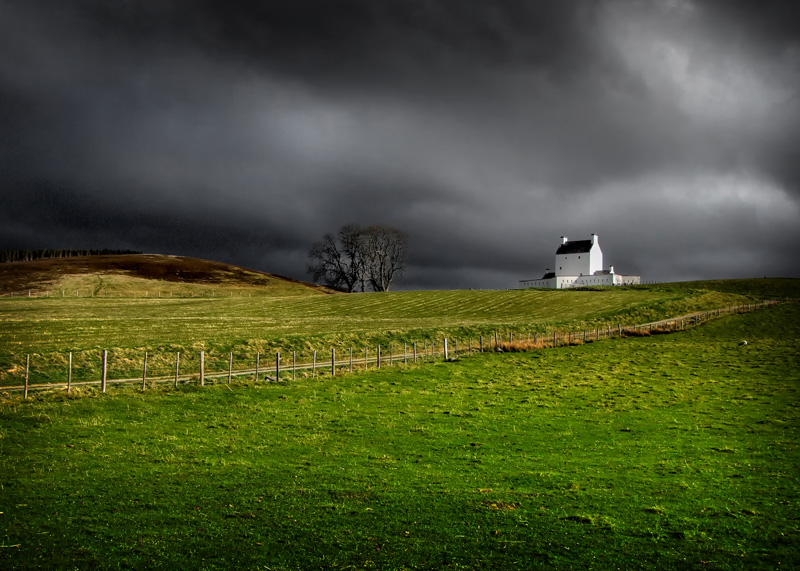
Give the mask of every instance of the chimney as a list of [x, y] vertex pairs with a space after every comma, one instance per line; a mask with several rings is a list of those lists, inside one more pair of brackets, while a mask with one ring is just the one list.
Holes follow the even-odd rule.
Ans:
[[561, 243], [562, 245], [567, 243], [568, 242], [568, 238], [565, 236], [561, 236]]
[[597, 243], [598, 238], [597, 234], [593, 233], [591, 235], [591, 241], [593, 245]]

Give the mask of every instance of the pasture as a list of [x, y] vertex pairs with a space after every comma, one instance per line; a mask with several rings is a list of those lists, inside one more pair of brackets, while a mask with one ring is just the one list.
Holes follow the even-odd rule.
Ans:
[[[800, 566], [800, 448], [800, 307], [785, 303], [753, 313], [725, 317], [686, 332], [602, 342], [527, 353], [486, 354], [453, 362], [375, 370], [342, 377], [141, 391], [128, 387], [103, 395], [89, 389], [78, 396], [44, 395], [25, 401], [11, 396], [0, 403], [0, 557], [3, 568], [333, 569], [788, 569]], [[15, 321], [3, 350], [35, 343], [43, 353], [98, 346], [103, 341], [124, 349], [152, 345], [167, 332], [179, 343], [218, 343], [220, 347], [259, 338], [276, 343], [297, 331], [334, 340], [348, 330], [350, 296], [326, 296], [329, 306], [301, 308], [316, 301], [302, 298], [283, 317], [297, 320], [282, 330], [271, 302], [244, 324], [222, 319], [235, 305], [204, 319], [203, 310], [186, 299], [169, 311], [146, 313], [138, 326], [123, 325], [143, 311], [142, 306], [114, 306], [125, 314], [111, 317], [110, 306], [75, 306], [75, 324], [46, 299], [20, 305], [34, 326]], [[619, 290], [611, 292], [508, 292], [498, 294], [495, 308], [447, 319], [455, 311], [467, 312], [463, 297], [487, 292], [457, 292], [458, 302], [427, 323], [437, 329], [520, 324], [540, 328], [642, 315], [657, 317], [725, 299], [741, 299], [742, 292], [673, 294], [651, 290]], [[408, 292], [400, 310], [385, 309], [397, 296], [363, 296], [375, 305], [356, 319], [353, 332], [407, 331], [422, 327], [423, 310], [397, 325], [416, 295]], [[504, 310], [504, 302], [532, 298], [528, 311]], [[556, 315], [540, 308], [552, 304], [569, 299]]]
[[102, 349], [108, 350], [110, 375], [120, 378], [141, 376], [143, 353], [148, 352], [148, 371], [155, 377], [173, 372], [176, 352], [180, 352], [187, 370], [196, 370], [199, 351], [204, 351], [208, 370], [225, 370], [231, 352], [237, 364], [254, 362], [256, 354], [267, 355], [296, 353], [308, 362], [313, 351], [329, 352], [332, 347], [342, 354], [352, 348], [431, 341], [439, 343], [444, 335], [461, 338], [462, 342], [499, 331], [503, 335], [551, 334], [558, 330], [578, 330], [648, 322], [693, 312], [741, 304], [766, 296], [781, 297], [797, 290], [796, 280], [735, 280], [722, 282], [727, 288], [710, 288], [703, 283], [625, 288], [600, 288], [588, 291], [524, 290], [494, 291], [392, 292], [377, 294], [321, 295], [316, 290], [304, 295], [266, 297], [152, 298], [137, 297], [139, 282], [127, 277], [129, 290], [114, 290], [121, 297], [98, 297], [0, 298], [0, 387], [23, 384], [26, 355], [31, 354], [31, 382], [66, 382], [68, 353], [73, 352], [74, 381], [99, 380]]

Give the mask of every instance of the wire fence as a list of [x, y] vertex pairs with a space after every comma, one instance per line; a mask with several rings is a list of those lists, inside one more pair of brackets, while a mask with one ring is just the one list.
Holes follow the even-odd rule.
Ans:
[[[109, 350], [101, 350], [98, 377], [91, 380], [73, 380], [73, 353], [67, 353], [63, 382], [34, 382], [31, 354], [26, 354], [24, 366], [13, 367], [25, 378], [20, 385], [1, 387], [1, 391], [22, 391], [24, 399], [32, 391], [71, 391], [76, 387], [98, 386], [104, 394], [111, 385], [138, 384], [142, 390], [170, 384], [176, 388], [188, 385], [202, 386], [251, 380], [255, 382], [290, 382], [299, 378], [334, 377], [372, 369], [448, 361], [490, 351], [495, 352], [523, 351], [576, 345], [616, 338], [652, 335], [686, 330], [707, 321], [727, 315], [754, 311], [781, 302], [770, 300], [757, 303], [721, 308], [643, 324], [607, 326], [600, 328], [539, 333], [516, 333], [512, 331], [494, 331], [492, 335], [469, 337], [446, 336], [437, 341], [408, 342], [338, 350], [334, 347], [324, 351], [313, 350], [309, 356], [301, 353], [298, 361], [298, 352], [264, 354], [257, 352], [242, 366], [240, 357], [234, 360], [234, 352], [215, 356], [216, 371], [206, 367], [209, 355], [204, 351], [191, 354], [176, 352], [171, 357], [173, 365], [169, 374], [164, 374], [164, 362], [169, 355], [144, 352], [141, 358], [140, 375], [112, 378], [109, 363]], [[160, 360], [159, 374], [148, 374], [148, 360], [152, 363], [155, 356]], [[220, 361], [227, 361], [227, 367], [219, 368]], [[130, 371], [130, 362], [124, 369]]]

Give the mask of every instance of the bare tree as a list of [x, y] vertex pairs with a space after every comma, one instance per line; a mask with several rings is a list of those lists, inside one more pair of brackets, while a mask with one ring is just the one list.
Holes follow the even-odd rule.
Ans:
[[362, 244], [364, 255], [365, 277], [374, 291], [388, 291], [395, 277], [403, 273], [406, 268], [406, 251], [408, 240], [407, 234], [399, 230], [383, 226], [374, 225], [366, 228], [362, 231]]
[[320, 281], [331, 287], [340, 288], [350, 292], [358, 290], [366, 291], [368, 286], [374, 291], [387, 291], [395, 277], [401, 274], [405, 269], [405, 252], [408, 240], [404, 232], [391, 228], [375, 225], [364, 228], [351, 224], [341, 228], [337, 235], [326, 234], [321, 241], [315, 243], [309, 253], [311, 261], [307, 270], [315, 281]]
[[340, 229], [337, 236], [326, 234], [321, 241], [314, 243], [309, 253], [311, 260], [308, 270], [314, 281], [319, 281], [331, 287], [345, 289], [348, 293], [353, 291], [361, 284], [363, 289], [364, 262], [361, 244], [361, 228], [356, 225], [346, 225]]

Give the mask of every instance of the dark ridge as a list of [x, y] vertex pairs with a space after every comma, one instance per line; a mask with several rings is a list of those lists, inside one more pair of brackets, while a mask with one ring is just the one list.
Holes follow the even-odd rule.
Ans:
[[229, 286], [267, 286], [278, 281], [292, 283], [325, 293], [334, 293], [329, 288], [297, 280], [219, 262], [187, 257], [152, 254], [126, 254], [104, 255], [91, 255], [60, 258], [49, 258], [5, 264], [0, 264], [0, 294], [11, 294], [28, 290], [44, 290], [64, 276], [87, 274], [118, 274], [147, 279], [171, 282]]
[[41, 249], [39, 250], [12, 250], [0, 251], [0, 263], [30, 261], [45, 259], [58, 259], [72, 257], [92, 256], [103, 255], [118, 255], [141, 254], [141, 252], [128, 250], [94, 249]]

